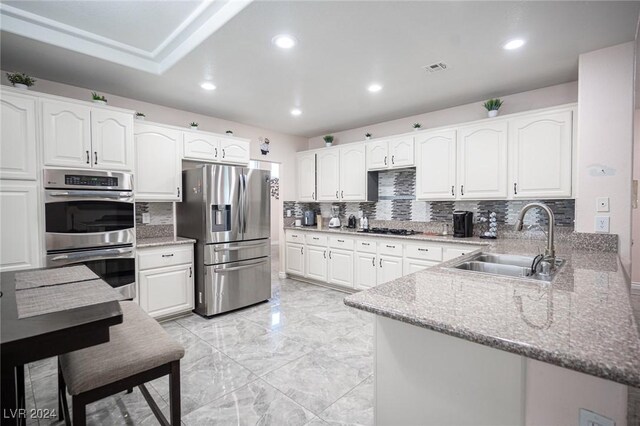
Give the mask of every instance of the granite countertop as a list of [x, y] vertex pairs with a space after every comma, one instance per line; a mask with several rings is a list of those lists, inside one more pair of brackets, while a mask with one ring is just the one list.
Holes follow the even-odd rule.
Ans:
[[[346, 305], [376, 314], [545, 362], [635, 387], [640, 387], [640, 340], [630, 301], [629, 288], [617, 253], [574, 249], [571, 244], [556, 244], [557, 256], [568, 261], [550, 284], [531, 280], [493, 276], [451, 269], [450, 266], [464, 259], [459, 258], [346, 297]], [[544, 241], [508, 240], [492, 240], [488, 245], [465, 256], [469, 257], [481, 250], [501, 253], [534, 255], [541, 252]]]
[[195, 244], [197, 240], [183, 237], [172, 237], [164, 237], [142, 238], [138, 238], [136, 242], [136, 247], [139, 248], [153, 247], [173, 245], [191, 244]]

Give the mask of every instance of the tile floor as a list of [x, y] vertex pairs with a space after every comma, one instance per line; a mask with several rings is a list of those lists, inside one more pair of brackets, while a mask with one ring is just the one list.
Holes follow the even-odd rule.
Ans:
[[[277, 276], [277, 252], [272, 260], [273, 297], [269, 302], [209, 320], [193, 315], [162, 323], [166, 330], [184, 345], [186, 353], [181, 363], [183, 425], [196, 425], [254, 424], [267, 425], [373, 425], [373, 318], [366, 313], [348, 308], [342, 302], [344, 293]], [[89, 425], [153, 425], [158, 423], [136, 388], [132, 394], [122, 394], [99, 401], [87, 407]], [[25, 372], [28, 408], [57, 409], [55, 358], [31, 364]], [[168, 413], [168, 380], [160, 378], [147, 387], [163, 410]], [[58, 424], [51, 420], [39, 420], [40, 425]], [[28, 424], [39, 424], [34, 419]]]

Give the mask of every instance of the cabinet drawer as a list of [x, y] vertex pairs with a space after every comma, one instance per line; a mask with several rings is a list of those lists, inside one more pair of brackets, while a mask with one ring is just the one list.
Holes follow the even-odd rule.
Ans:
[[377, 247], [376, 243], [372, 241], [357, 240], [356, 243], [356, 249], [358, 252], [367, 253], [376, 253]]
[[309, 233], [306, 237], [306, 245], [326, 246], [327, 244], [327, 240], [328, 240], [326, 235], [310, 234]]
[[390, 241], [386, 242], [378, 242], [378, 253], [382, 255], [400, 256], [400, 258], [403, 254], [402, 249], [403, 251], [403, 246], [401, 242], [395, 241]]
[[303, 244], [305, 241], [305, 237], [303, 232], [295, 231], [287, 231], [286, 234], [286, 241], [289, 242], [298, 243]]
[[354, 248], [354, 240], [350, 238], [335, 237], [331, 237], [329, 240], [329, 246], [333, 248], [337, 248], [349, 250], [353, 250]]
[[441, 247], [429, 245], [421, 245], [407, 244], [405, 248], [405, 256], [410, 258], [426, 260], [435, 261], [442, 261], [442, 255], [443, 251]]
[[477, 249], [479, 247], [469, 247], [468, 249], [462, 248], [445, 248], [443, 258], [444, 261], [450, 260], [460, 256], [462, 256], [471, 252]]
[[138, 249], [138, 266], [139, 270], [144, 270], [154, 268], [176, 265], [189, 263], [193, 263], [193, 250], [191, 245], [181, 245], [179, 246], [170, 246], [145, 249]]

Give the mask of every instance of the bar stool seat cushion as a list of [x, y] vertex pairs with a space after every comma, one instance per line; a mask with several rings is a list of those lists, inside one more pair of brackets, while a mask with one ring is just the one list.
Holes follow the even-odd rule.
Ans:
[[134, 302], [125, 301], [120, 303], [123, 313], [123, 322], [110, 328], [110, 338], [109, 342], [62, 355], [59, 358], [63, 374], [70, 394], [77, 395], [180, 359], [184, 356], [184, 348], [170, 337], [166, 331]]

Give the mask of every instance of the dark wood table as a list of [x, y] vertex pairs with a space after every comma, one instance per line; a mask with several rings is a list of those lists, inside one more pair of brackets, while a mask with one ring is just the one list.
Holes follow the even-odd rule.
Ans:
[[16, 301], [15, 272], [0, 273], [0, 362], [1, 366], [0, 421], [3, 425], [11, 425], [24, 424], [29, 410], [20, 412], [17, 409], [25, 409], [24, 392], [24, 364], [95, 345], [109, 341], [109, 327], [122, 323], [122, 312], [118, 301], [112, 301], [51, 313], [19, 319]]

